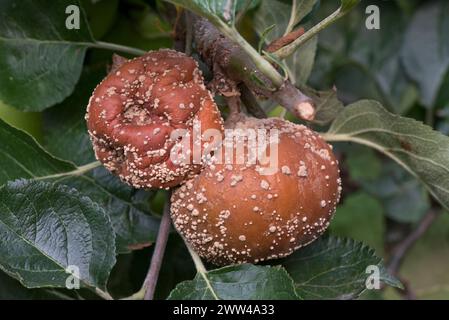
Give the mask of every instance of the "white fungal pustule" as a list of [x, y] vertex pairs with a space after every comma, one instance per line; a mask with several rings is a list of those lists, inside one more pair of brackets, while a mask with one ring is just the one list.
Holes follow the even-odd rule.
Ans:
[[266, 180], [262, 179], [260, 183], [260, 187], [265, 190], [268, 190], [270, 185], [269, 184]]
[[297, 175], [300, 177], [307, 177], [308, 173], [307, 172], [307, 168], [304, 161], [300, 161], [299, 169]]
[[284, 174], [289, 175], [291, 174], [291, 170], [290, 170], [289, 166], [284, 165], [284, 166], [281, 167], [281, 172]]

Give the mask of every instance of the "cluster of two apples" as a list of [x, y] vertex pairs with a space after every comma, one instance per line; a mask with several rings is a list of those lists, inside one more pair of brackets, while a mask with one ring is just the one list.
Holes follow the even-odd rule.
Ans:
[[[262, 145], [271, 150], [257, 150], [267, 154], [276, 150], [276, 167], [266, 168], [267, 164], [253, 157], [255, 145], [245, 136], [230, 146], [233, 156], [227, 158], [216, 149], [211, 151], [208, 139], [202, 139], [197, 148], [208, 150], [200, 162], [173, 160], [172, 151], [179, 143], [171, 134], [180, 128], [192, 137], [196, 122], [201, 124], [200, 135], [211, 129], [224, 133], [223, 120], [210, 92], [206, 89], [201, 73], [195, 60], [181, 53], [171, 50], [158, 50], [129, 61], [122, 61], [96, 88], [90, 100], [86, 116], [89, 132], [97, 158], [111, 171], [127, 183], [137, 188], [173, 188], [171, 211], [174, 226], [200, 256], [218, 265], [248, 262], [256, 262], [287, 256], [297, 249], [311, 242], [325, 231], [338, 203], [341, 191], [338, 164], [331, 147], [315, 132], [303, 125], [298, 125], [278, 118], [258, 119], [242, 116], [239, 122], [228, 122], [225, 127], [237, 129], [242, 133], [246, 130], [276, 132], [275, 142], [270, 134], [262, 135], [266, 141], [257, 140], [257, 149]], [[243, 161], [237, 161], [238, 152], [243, 152]]]

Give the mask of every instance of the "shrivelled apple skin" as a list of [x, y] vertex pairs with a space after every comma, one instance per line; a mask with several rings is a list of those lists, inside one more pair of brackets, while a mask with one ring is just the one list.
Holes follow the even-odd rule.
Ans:
[[182, 53], [172, 50], [165, 49], [157, 51], [153, 51], [132, 60], [117, 59], [112, 71], [95, 89], [88, 105], [86, 117], [89, 132], [97, 159], [102, 162], [107, 169], [135, 188], [168, 188], [176, 186], [198, 173], [203, 165], [192, 161], [172, 161], [171, 150], [176, 143], [171, 134], [174, 130], [183, 129], [191, 133], [195, 123], [201, 123], [201, 130], [214, 129], [223, 131], [223, 121], [211, 94], [204, 85], [203, 77], [196, 61]]

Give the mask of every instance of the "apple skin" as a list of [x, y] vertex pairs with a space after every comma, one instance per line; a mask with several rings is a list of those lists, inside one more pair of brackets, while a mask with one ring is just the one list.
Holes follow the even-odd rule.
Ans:
[[[226, 265], [242, 263], [257, 263], [271, 259], [284, 258], [299, 248], [307, 245], [324, 233], [334, 213], [341, 194], [341, 182], [338, 162], [332, 151], [332, 147], [317, 133], [303, 125], [299, 125], [277, 118], [259, 119], [247, 118], [236, 123], [235, 127], [239, 129], [247, 128], [268, 130], [277, 129], [279, 133], [278, 139], [266, 138], [266, 144], [274, 142], [277, 146], [275, 171], [264, 171], [268, 166], [259, 162], [247, 162], [250, 145], [243, 139], [227, 147], [233, 148], [232, 161], [223, 162], [219, 153], [201, 173], [174, 191], [172, 196], [171, 215], [175, 228], [201, 257], [216, 265]], [[245, 156], [237, 157], [237, 145], [243, 151]]]

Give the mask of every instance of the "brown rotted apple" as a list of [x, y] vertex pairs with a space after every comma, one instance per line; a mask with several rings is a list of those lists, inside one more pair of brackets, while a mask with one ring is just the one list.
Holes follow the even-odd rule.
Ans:
[[[338, 164], [331, 147], [315, 132], [305, 126], [274, 118], [261, 120], [248, 118], [235, 125], [234, 129], [261, 129], [271, 133], [275, 128], [279, 136], [274, 139], [267, 133], [265, 137], [267, 146], [266, 155], [271, 154], [273, 146], [277, 146], [277, 158], [276, 171], [270, 170], [267, 161], [247, 161], [237, 161], [237, 156], [225, 162], [225, 156], [217, 153], [210, 164], [196, 177], [188, 181], [173, 193], [171, 212], [174, 224], [177, 229], [200, 256], [215, 264], [220, 265], [261, 261], [284, 257], [313, 241], [325, 231], [338, 203], [341, 190]], [[235, 151], [243, 145], [244, 155], [254, 154], [254, 144], [243, 138], [232, 146], [226, 145]], [[261, 146], [261, 140], [256, 145]]]
[[192, 177], [202, 169], [203, 162], [186, 161], [172, 162], [171, 150], [177, 141], [171, 137], [174, 130], [184, 130], [191, 136], [195, 122], [201, 123], [203, 130], [214, 128], [219, 131], [223, 130], [223, 123], [218, 109], [209, 91], [205, 88], [202, 75], [195, 60], [177, 51], [165, 49], [151, 52], [132, 60], [118, 59], [111, 72], [96, 88], [89, 102], [86, 117], [89, 132], [97, 159], [102, 162], [107, 169], [119, 176], [122, 180], [136, 188], [169, 188], [175, 186]]

